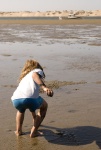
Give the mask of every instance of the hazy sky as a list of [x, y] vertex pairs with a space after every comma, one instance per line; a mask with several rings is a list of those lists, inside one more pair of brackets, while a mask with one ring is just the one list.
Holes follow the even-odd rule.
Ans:
[[99, 10], [97, 9], [101, 10], [101, 0], [0, 0], [0, 11], [34, 11], [32, 12], [37, 11], [45, 11], [60, 10], [60, 11], [65, 10]]

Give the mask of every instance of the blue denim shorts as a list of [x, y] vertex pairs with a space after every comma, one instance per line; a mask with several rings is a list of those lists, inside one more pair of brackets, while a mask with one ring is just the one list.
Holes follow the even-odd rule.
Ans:
[[24, 98], [12, 100], [13, 106], [22, 113], [24, 113], [26, 109], [28, 109], [32, 112], [35, 112], [36, 109], [39, 109], [43, 102], [43, 98], [39, 96], [39, 97], [35, 99], [36, 98]]

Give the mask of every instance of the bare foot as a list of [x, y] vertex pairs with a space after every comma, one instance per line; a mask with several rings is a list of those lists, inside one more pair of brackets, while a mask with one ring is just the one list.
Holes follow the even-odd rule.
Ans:
[[24, 134], [20, 131], [20, 132], [15, 131], [13, 132], [17, 135], [15, 136], [20, 136]]
[[33, 138], [38, 136], [42, 136], [43, 134], [43, 132], [39, 131], [34, 131], [34, 128], [31, 129], [30, 137]]
[[30, 137], [33, 138], [38, 136], [42, 136], [44, 134], [41, 132], [37, 131], [37, 133], [30, 134]]

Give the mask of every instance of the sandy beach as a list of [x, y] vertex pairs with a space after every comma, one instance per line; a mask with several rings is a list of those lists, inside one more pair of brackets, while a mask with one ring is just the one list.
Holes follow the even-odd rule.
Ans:
[[[91, 23], [89, 20], [82, 23], [80, 23], [77, 21], [71, 21], [67, 23], [63, 23], [62, 21], [55, 23], [54, 20], [51, 24], [49, 21], [45, 24], [41, 24], [36, 21], [36, 23], [20, 22], [6, 22], [0, 21], [0, 31], [1, 35], [0, 42], [0, 100], [0, 121], [1, 119], [0, 128], [0, 148], [3, 150], [9, 149], [10, 150], [76, 150], [96, 150], [101, 149], [101, 107], [101, 48], [101, 21], [98, 20], [97, 24], [95, 20]], [[43, 66], [46, 74], [46, 82], [47, 86], [52, 87], [54, 91], [54, 98], [47, 97], [43, 92], [39, 94], [47, 101], [49, 106], [48, 110], [47, 115], [40, 128], [44, 135], [32, 139], [29, 136], [30, 130], [32, 126], [32, 117], [29, 111], [26, 111], [23, 127], [24, 136], [16, 137], [14, 133], [15, 127], [15, 119], [16, 111], [13, 107], [10, 99], [14, 91], [17, 86], [17, 81], [20, 72], [24, 64], [27, 59], [35, 59], [39, 61]]]
[[81, 20], [75, 19], [77, 20], [70, 19], [72, 20], [8, 20], [10, 21], [6, 20], [0, 20], [0, 24], [8, 24], [6, 25], [11, 24], [22, 24], [27, 25], [25, 24], [34, 25], [67, 25], [70, 24], [68, 25], [76, 24], [74, 25], [83, 24], [94, 24], [101, 25], [101, 19], [94, 19], [96, 20], [92, 19], [91, 20], [85, 19]]
[[101, 16], [101, 10], [93, 10], [89, 11], [83, 10], [65, 10], [63, 11], [47, 11], [43, 12], [39, 11], [34, 12], [30, 11], [26, 11], [14, 12], [0, 12], [0, 17], [16, 17], [14, 16], [19, 17], [27, 17], [25, 16], [29, 17], [36, 16], [41, 17], [39, 16], [44, 17], [42, 16], [48, 17], [46, 16], [51, 17], [58, 16], [56, 17], [63, 16], [68, 16], [69, 14], [73, 14], [77, 16]]

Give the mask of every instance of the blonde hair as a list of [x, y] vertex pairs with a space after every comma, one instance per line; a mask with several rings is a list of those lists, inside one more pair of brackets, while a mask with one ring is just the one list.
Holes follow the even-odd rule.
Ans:
[[[37, 68], [42, 70], [43, 71], [43, 69], [41, 65], [35, 60], [27, 60], [22, 70], [19, 78], [19, 83], [22, 79], [23, 78], [31, 71]], [[45, 73], [44, 76], [45, 78]], [[44, 73], [45, 72], [43, 72], [43, 73]]]

